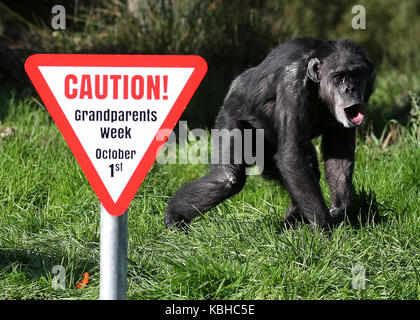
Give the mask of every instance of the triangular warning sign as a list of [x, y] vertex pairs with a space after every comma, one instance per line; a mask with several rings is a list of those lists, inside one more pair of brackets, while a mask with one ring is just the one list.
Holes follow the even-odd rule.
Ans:
[[165, 142], [156, 139], [159, 130], [172, 130], [207, 71], [207, 63], [199, 56], [150, 55], [101, 55], [69, 54], [37, 54], [28, 58], [25, 64], [25, 69], [45, 105], [81, 167], [94, 191], [105, 208], [111, 215], [121, 215], [127, 208], [156, 158], [158, 149]]

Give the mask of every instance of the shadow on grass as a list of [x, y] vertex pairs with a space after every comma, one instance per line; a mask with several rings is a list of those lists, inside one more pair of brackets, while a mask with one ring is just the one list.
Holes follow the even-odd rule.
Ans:
[[345, 223], [349, 223], [352, 227], [358, 229], [372, 225], [380, 224], [384, 222], [386, 218], [384, 216], [380, 215], [380, 211], [385, 210], [393, 211], [390, 209], [386, 208], [381, 204], [377, 201], [375, 192], [369, 188], [366, 189], [362, 188], [354, 192], [352, 204], [352, 208], [349, 213], [348, 212], [344, 221]]
[[[346, 214], [343, 223], [351, 225], [354, 229], [359, 229], [383, 223], [387, 218], [379, 213], [381, 212], [386, 211], [395, 211], [387, 207], [377, 201], [375, 192], [369, 188], [366, 189], [362, 188], [354, 192], [351, 211]], [[283, 221], [284, 223], [279, 224], [276, 229], [277, 233], [281, 233], [285, 230], [292, 229], [298, 229], [304, 225], [309, 224], [302, 216], [301, 219], [297, 219], [290, 222]], [[343, 222], [337, 222], [336, 226]]]
[[[41, 252], [36, 249], [18, 249], [0, 248], [0, 274], [12, 273], [16, 269], [19, 271], [24, 273], [27, 279], [37, 280], [43, 277], [45, 278], [54, 277], [54, 273], [52, 271], [54, 266], [59, 265], [65, 266], [69, 264], [68, 258], [64, 257]], [[85, 271], [93, 269], [97, 267], [97, 261], [90, 259], [78, 259], [77, 263], [72, 263], [71, 270], [65, 269], [66, 273], [65, 275], [67, 284], [71, 283], [71, 287], [76, 282]]]
[[[382, 204], [377, 201], [375, 192], [369, 188], [362, 188], [354, 192], [353, 196], [352, 209], [345, 215], [344, 223], [356, 229], [359, 229], [383, 223], [388, 218], [380, 213], [388, 211], [395, 211], [390, 208], [387, 208]], [[268, 227], [276, 233], [280, 234], [287, 230], [300, 229], [309, 223], [302, 217], [289, 222], [285, 221], [281, 214], [267, 214], [256, 220], [249, 223], [239, 218], [235, 219], [235, 215], [232, 215], [226, 220], [217, 213], [210, 212], [205, 215], [213, 222], [217, 222], [220, 226], [227, 224], [235, 226], [239, 234], [243, 228], [252, 229], [253, 233]], [[174, 231], [186, 234], [190, 233], [189, 223], [182, 222], [172, 227]]]

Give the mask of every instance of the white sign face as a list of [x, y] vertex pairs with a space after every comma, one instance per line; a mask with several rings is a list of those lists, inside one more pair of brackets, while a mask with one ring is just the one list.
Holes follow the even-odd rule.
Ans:
[[[71, 126], [76, 133], [84, 149], [91, 160], [105, 186], [114, 202], [118, 200], [121, 194], [172, 107], [193, 71], [193, 68], [132, 68], [110, 67], [38, 67], [58, 102]], [[165, 76], [166, 80], [166, 91], [162, 90]]]
[[[101, 201], [110, 213], [116, 215], [123, 213], [140, 185], [156, 156], [151, 149], [156, 150], [155, 136], [161, 128], [172, 129], [205, 73], [206, 67], [204, 60], [193, 55], [196, 64], [198, 60], [201, 65], [193, 65], [187, 66], [185, 56], [162, 56], [167, 57], [185, 57], [180, 66], [166, 62], [162, 67], [155, 66], [158, 56], [153, 56], [153, 66], [138, 66], [139, 57], [149, 56], [126, 56], [134, 61], [135, 66], [117, 65], [125, 56], [106, 56], [106, 60], [100, 55], [35, 55], [32, 60], [42, 60], [28, 63], [25, 67], [40, 95], [79, 162], [88, 179]], [[94, 56], [106, 62], [89, 65], [71, 63], [71, 58], [63, 59], [64, 56], [76, 57], [79, 62], [82, 56], [89, 56], [90, 61], [95, 62]], [[51, 57], [61, 60], [57, 64], [51, 63]], [[140, 182], [135, 184], [136, 175]], [[117, 66], [112, 65], [111, 60], [116, 62]], [[44, 83], [37, 84], [40, 78]], [[198, 75], [196, 69], [202, 70]], [[141, 161], [145, 164], [140, 168]]]

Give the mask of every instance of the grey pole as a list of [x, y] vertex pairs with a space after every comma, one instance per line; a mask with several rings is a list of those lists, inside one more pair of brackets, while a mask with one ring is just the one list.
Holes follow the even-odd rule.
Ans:
[[127, 282], [127, 217], [128, 215], [127, 211], [123, 214], [119, 216], [113, 216], [108, 213], [101, 203], [100, 232], [100, 300], [126, 300]]

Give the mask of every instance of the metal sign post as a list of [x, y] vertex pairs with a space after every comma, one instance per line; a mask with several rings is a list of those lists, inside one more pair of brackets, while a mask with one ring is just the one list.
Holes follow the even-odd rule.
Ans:
[[128, 213], [127, 211], [123, 214], [119, 216], [113, 216], [108, 213], [101, 203], [100, 232], [100, 300], [126, 300], [127, 282], [127, 219]]

